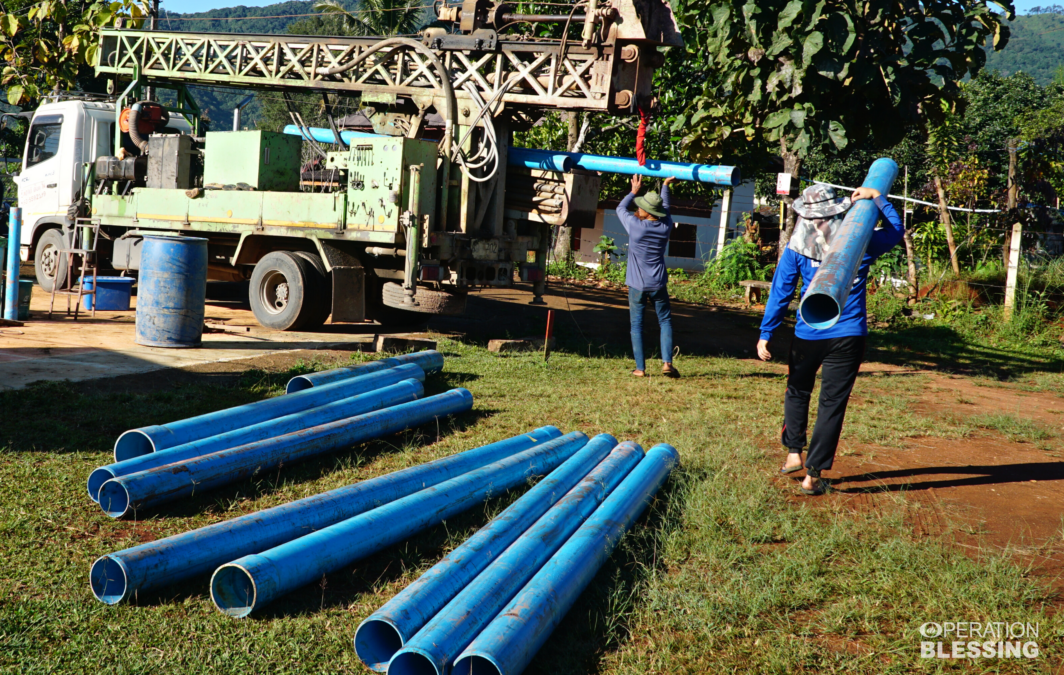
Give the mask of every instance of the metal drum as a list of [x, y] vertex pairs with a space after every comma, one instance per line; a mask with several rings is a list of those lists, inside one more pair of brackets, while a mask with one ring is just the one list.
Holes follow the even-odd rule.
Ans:
[[181, 236], [145, 236], [141, 256], [136, 312], [136, 344], [155, 347], [183, 348], [198, 347], [201, 343], [205, 312], [205, 296], [207, 276], [207, 239]]

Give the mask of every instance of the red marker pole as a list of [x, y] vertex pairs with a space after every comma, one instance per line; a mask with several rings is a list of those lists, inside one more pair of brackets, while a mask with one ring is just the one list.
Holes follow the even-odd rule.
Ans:
[[553, 334], [554, 322], [554, 314], [553, 310], [548, 310], [545, 341], [544, 346], [544, 359], [546, 362], [549, 358], [550, 352], [550, 342]]

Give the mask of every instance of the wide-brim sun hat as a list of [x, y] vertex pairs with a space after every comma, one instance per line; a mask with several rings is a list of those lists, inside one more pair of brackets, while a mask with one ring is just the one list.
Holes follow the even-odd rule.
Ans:
[[660, 218], [666, 217], [661, 198], [659, 194], [652, 192], [642, 196], [637, 196], [634, 200], [635, 205], [654, 216]]
[[851, 200], [847, 197], [839, 197], [831, 186], [820, 184], [815, 184], [804, 189], [801, 196], [794, 200], [792, 207], [798, 215], [809, 220], [830, 218], [846, 212], [851, 206]]

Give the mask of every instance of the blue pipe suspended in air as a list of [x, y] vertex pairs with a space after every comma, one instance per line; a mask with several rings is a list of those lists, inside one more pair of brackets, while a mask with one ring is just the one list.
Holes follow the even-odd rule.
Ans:
[[395, 367], [402, 364], [415, 364], [422, 368], [426, 375], [432, 375], [441, 371], [444, 364], [444, 359], [441, 353], [435, 350], [425, 350], [409, 354], [372, 361], [354, 366], [341, 368], [293, 377], [287, 384], [286, 393], [290, 394], [317, 386], [321, 386], [354, 377]]
[[[738, 167], [651, 160], [641, 167], [637, 159], [524, 148], [510, 146], [508, 153], [508, 165], [559, 172], [567, 172], [575, 168], [587, 170], [662, 178], [673, 177], [681, 180], [699, 182], [733, 187], [739, 185], [741, 178]], [[308, 128], [310, 135], [318, 142], [335, 143], [335, 136], [330, 129], [318, 128]], [[359, 138], [379, 138], [379, 135], [360, 132], [342, 131], [339, 136], [347, 143]], [[284, 130], [286, 134], [304, 136], [297, 125], [287, 125]]]
[[263, 551], [355, 516], [369, 510], [562, 436], [557, 427], [547, 426], [530, 432], [413, 467], [193, 530], [102, 556], [93, 563], [90, 570], [90, 584], [95, 597], [101, 601], [113, 605], [136, 596], [138, 592], [176, 583], [214, 570], [220, 565], [246, 555]]
[[363, 441], [388, 435], [472, 409], [473, 395], [466, 389], [458, 388], [438, 395], [291, 433], [109, 480], [101, 487], [99, 504], [106, 514], [116, 519], [136, 509], [161, 504], [217, 487], [250, 478], [261, 471], [301, 461], [317, 455], [346, 448]]
[[116, 441], [114, 452], [116, 463], [202, 439], [312, 408], [344, 398], [368, 392], [413, 377], [423, 381], [424, 373], [417, 374], [409, 369], [403, 373], [390, 372], [395, 368], [388, 368], [306, 391], [271, 398], [162, 425], [155, 425], [126, 431]]
[[[410, 378], [386, 387], [310, 409], [196, 441], [98, 468], [89, 475], [87, 488], [90, 496], [94, 501], [99, 501], [99, 492], [105, 482], [116, 477], [148, 470], [254, 442], [275, 437], [419, 399], [424, 395], [424, 388], [418, 379]], [[390, 371], [424, 375], [420, 368], [413, 364], [406, 364]]]
[[613, 551], [621, 538], [645, 509], [678, 461], [678, 454], [672, 446], [661, 444], [652, 448], [622, 483], [506, 606], [455, 661], [453, 672], [481, 675], [519, 675], [525, 668]]
[[359, 625], [354, 640], [355, 649], [360, 659], [372, 669], [383, 673], [394, 654], [444, 606], [564, 495], [602, 461], [617, 444], [616, 438], [601, 433], [489, 523]]
[[389, 675], [443, 675], [448, 672], [453, 660], [507, 604], [593, 512], [643, 457], [642, 449], [630, 442], [617, 446], [606, 458], [460, 592], [394, 655], [386, 670]]
[[399, 542], [454, 515], [461, 513], [491, 497], [522, 484], [532, 477], [550, 472], [587, 443], [587, 436], [574, 432], [385, 505], [324, 529], [263, 552], [243, 557], [218, 568], [211, 579], [211, 597], [217, 607], [229, 616], [244, 617], [275, 599], [386, 547]]
[[[803, 321], [813, 329], [824, 330], [834, 326], [838, 321], [852, 289], [854, 280], [862, 263], [875, 226], [880, 216], [880, 211], [872, 200], [860, 200], [853, 203], [833, 238], [831, 247], [804, 293], [799, 304], [799, 312]], [[872, 163], [862, 187], [876, 188], [883, 196], [887, 196], [898, 173], [898, 166], [892, 159], [881, 158]]]

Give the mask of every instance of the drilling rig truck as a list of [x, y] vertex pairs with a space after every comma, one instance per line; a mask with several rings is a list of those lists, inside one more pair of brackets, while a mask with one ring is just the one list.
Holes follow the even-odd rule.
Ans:
[[[210, 280], [248, 280], [250, 305], [261, 325], [282, 330], [310, 329], [325, 322], [391, 321], [464, 312], [468, 289], [531, 282], [535, 301], [542, 299], [551, 226], [594, 219], [600, 178], [593, 171], [564, 173], [507, 162], [513, 131], [528, 128], [550, 110], [630, 114], [655, 107], [651, 78], [665, 57], [659, 48], [683, 46], [672, 12], [665, 0], [583, 0], [560, 15], [516, 14], [511, 4], [466, 0], [459, 5], [438, 4], [438, 22], [418, 37], [332, 37], [190, 33], [114, 28], [101, 30], [96, 74], [108, 80], [108, 95], [66, 94], [39, 107], [31, 121], [18, 187], [23, 216], [21, 257], [34, 262], [39, 283], [46, 291], [68, 279], [59, 251], [72, 247], [74, 231], [86, 225], [97, 229], [96, 263], [135, 274], [145, 235], [189, 235], [208, 239]], [[320, 94], [336, 144], [317, 143], [292, 104], [289, 115], [302, 133], [204, 130], [191, 85], [264, 90], [289, 100], [292, 92]], [[344, 141], [331, 112], [340, 96], [356, 98], [369, 117], [373, 131]], [[504, 33], [506, 27], [525, 22], [565, 24], [564, 36], [554, 40]], [[443, 121], [442, 137], [427, 139], [425, 121], [433, 110]], [[303, 158], [304, 146], [317, 154], [311, 167]]]

